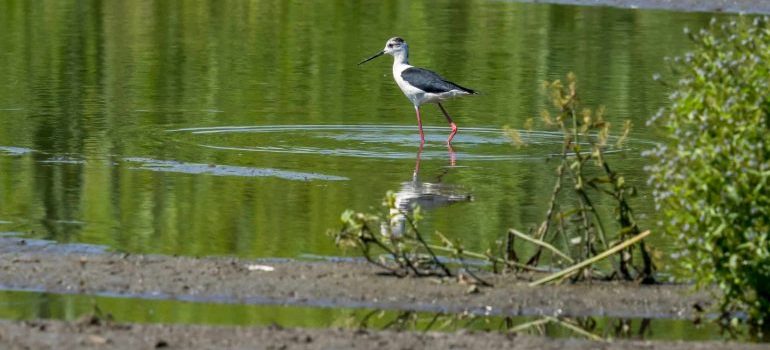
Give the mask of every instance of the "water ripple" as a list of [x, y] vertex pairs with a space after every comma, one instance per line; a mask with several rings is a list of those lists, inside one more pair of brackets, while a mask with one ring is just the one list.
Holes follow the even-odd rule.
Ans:
[[[227, 151], [281, 153], [300, 155], [322, 155], [382, 159], [410, 159], [414, 157], [419, 141], [416, 127], [411, 125], [308, 125], [291, 125], [229, 126], [195, 127], [166, 130], [170, 133], [176, 133], [188, 143], [201, 147]], [[456, 159], [488, 161], [541, 159], [560, 155], [564, 139], [560, 131], [519, 130], [520, 137], [527, 146], [519, 148], [511, 147], [511, 141], [500, 128], [469, 127], [462, 128], [454, 139], [453, 146]], [[422, 159], [441, 159], [446, 158], [447, 149], [444, 142], [450, 130], [445, 127], [424, 127], [426, 143]], [[609, 154], [631, 149], [609, 147], [604, 152]], [[609, 142], [613, 143], [617, 139], [610, 137]]]
[[339, 181], [349, 180], [345, 177], [313, 173], [299, 172], [275, 169], [271, 168], [259, 168], [224, 165], [192, 163], [136, 157], [123, 158], [124, 161], [134, 163], [140, 163], [140, 165], [132, 168], [133, 169], [192, 174], [207, 174], [217, 176], [265, 177], [276, 177], [289, 180], [309, 181], [314, 180]]
[[1, 152], [12, 155], [13, 156], [19, 156], [27, 154], [34, 152], [35, 151], [29, 148], [20, 147], [8, 146], [0, 146], [0, 152]]

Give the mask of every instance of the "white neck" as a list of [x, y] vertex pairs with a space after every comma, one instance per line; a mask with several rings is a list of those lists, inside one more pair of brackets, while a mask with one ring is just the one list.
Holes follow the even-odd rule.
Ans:
[[397, 52], [393, 55], [394, 59], [394, 67], [397, 66], [404, 65], [408, 65], [408, 50], [405, 49]]

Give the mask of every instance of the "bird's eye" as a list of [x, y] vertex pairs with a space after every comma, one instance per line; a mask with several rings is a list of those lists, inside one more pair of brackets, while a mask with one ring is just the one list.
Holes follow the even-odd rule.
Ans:
[[390, 48], [392, 48], [394, 45], [391, 43], [390, 42], [387, 46]]

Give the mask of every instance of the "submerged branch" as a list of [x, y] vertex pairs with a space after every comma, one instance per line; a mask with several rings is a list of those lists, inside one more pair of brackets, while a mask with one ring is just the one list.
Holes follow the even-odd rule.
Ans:
[[521, 332], [530, 328], [531, 328], [551, 322], [549, 319], [543, 318], [541, 319], [524, 323], [510, 329], [509, 330], [510, 332], [515, 333]]
[[545, 316], [544, 319], [554, 323], [556, 323], [564, 327], [589, 339], [596, 341], [605, 341], [605, 339], [595, 334], [591, 333], [580, 327], [569, 322], [553, 317], [549, 316]]

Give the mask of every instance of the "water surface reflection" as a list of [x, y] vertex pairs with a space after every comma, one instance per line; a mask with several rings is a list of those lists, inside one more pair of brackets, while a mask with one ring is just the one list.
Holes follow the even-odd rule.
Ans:
[[402, 236], [406, 231], [407, 217], [411, 215], [418, 206], [422, 210], [430, 211], [437, 208], [451, 205], [456, 203], [473, 201], [472, 195], [458, 185], [443, 183], [442, 179], [456, 166], [456, 155], [452, 145], [447, 145], [448, 166], [442, 167], [430, 182], [421, 180], [420, 173], [421, 156], [424, 148], [421, 144], [416, 155], [415, 167], [410, 181], [402, 182], [399, 189], [394, 195], [394, 206], [390, 211], [390, 218], [389, 227], [382, 227], [383, 234], [390, 236]]
[[[582, 101], [591, 106], [606, 105], [608, 120], [617, 125], [630, 118], [636, 127], [630, 137], [642, 141], [612, 155], [613, 168], [624, 174], [627, 182], [641, 185], [635, 213], [648, 215], [640, 224], [647, 227], [656, 222], [639, 154], [658, 135], [643, 122], [664, 103], [667, 91], [649, 77], [665, 68], [662, 57], [680, 54], [690, 45], [680, 29], [704, 27], [713, 15], [472, 0], [467, 2], [394, 0], [382, 2], [204, 1], [180, 4], [169, 2], [5, 2], [0, 5], [0, 197], [0, 228], [54, 241], [99, 244], [124, 252], [255, 257], [297, 257], [305, 254], [336, 255], [340, 253], [324, 233], [346, 208], [365, 211], [378, 205], [384, 192], [401, 189], [417, 193], [444, 192], [455, 186], [473, 195], [473, 202], [434, 207], [420, 225], [425, 233], [440, 231], [463, 242], [469, 250], [484, 251], [510, 227], [525, 229], [541, 220], [555, 176], [547, 156], [560, 148], [561, 138], [545, 129], [532, 131], [530, 148], [512, 148], [500, 130], [505, 124], [519, 129], [548, 103], [538, 86], [573, 71], [578, 75]], [[456, 163], [438, 182], [434, 179], [447, 165], [444, 118], [436, 107], [422, 111], [428, 139], [421, 157], [421, 179], [405, 183], [405, 175], [413, 170], [417, 136], [413, 111], [389, 76], [390, 62], [369, 62], [382, 77], [363, 72], [355, 63], [375, 45], [398, 33], [412, 45], [410, 62], [442, 72], [484, 93], [476, 98], [447, 102], [461, 130], [454, 140]], [[296, 181], [320, 175], [322, 180]]]
[[[509, 332], [516, 331], [520, 333], [562, 338], [587, 337], [584, 333], [601, 338], [657, 340], [724, 340], [719, 327], [709, 322], [698, 324], [689, 320], [671, 319], [593, 317], [567, 317], [515, 316], [511, 317], [380, 310], [366, 308], [322, 307], [226, 304], [128, 298], [55, 294], [32, 292], [1, 291], [0, 296], [0, 318], [18, 320], [49, 319], [75, 321], [84, 316], [96, 313], [105, 317], [110, 316], [117, 324], [127, 322], [256, 326], [309, 327], [313, 328], [336, 327], [355, 329], [456, 332], [462, 330]], [[753, 341], [748, 338], [738, 340]]]

